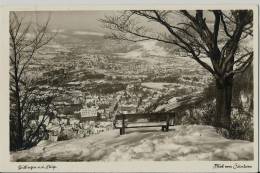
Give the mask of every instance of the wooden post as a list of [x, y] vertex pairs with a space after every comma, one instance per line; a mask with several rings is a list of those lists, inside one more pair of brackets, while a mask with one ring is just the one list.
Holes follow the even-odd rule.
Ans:
[[169, 114], [167, 114], [166, 121], [166, 132], [170, 131], [169, 130], [169, 123], [170, 117], [169, 119]]
[[176, 112], [174, 112], [173, 115], [173, 124], [175, 127], [176, 119]]
[[120, 135], [122, 135], [122, 128], [120, 128]]
[[165, 127], [164, 125], [163, 125], [161, 130], [164, 131]]
[[125, 134], [125, 114], [122, 114], [122, 135]]

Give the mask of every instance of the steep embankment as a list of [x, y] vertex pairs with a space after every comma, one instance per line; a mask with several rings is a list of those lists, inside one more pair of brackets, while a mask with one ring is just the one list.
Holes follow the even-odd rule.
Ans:
[[159, 128], [134, 129], [132, 130], [127, 129], [127, 134], [122, 136], [119, 135], [119, 130], [114, 130], [81, 139], [76, 139], [47, 144], [42, 144], [31, 149], [17, 152], [11, 154], [11, 160], [14, 161], [118, 161], [141, 160], [167, 161], [184, 160], [253, 160], [253, 143], [251, 142], [239, 140], [230, 140], [223, 137], [216, 133], [216, 131], [212, 126], [192, 125], [187, 126], [173, 126], [169, 132], [161, 132]]

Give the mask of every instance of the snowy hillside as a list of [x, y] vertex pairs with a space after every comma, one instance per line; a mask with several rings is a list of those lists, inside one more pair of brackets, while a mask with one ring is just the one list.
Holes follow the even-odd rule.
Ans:
[[54, 143], [42, 142], [37, 146], [27, 150], [11, 153], [11, 160], [14, 161], [124, 161], [137, 160], [146, 161], [150, 160], [157, 161], [199, 160], [204, 160], [208, 161], [213, 160], [253, 160], [253, 143], [251, 142], [239, 140], [230, 140], [223, 137], [216, 133], [216, 131], [212, 126], [192, 125], [187, 126], [179, 126], [171, 127], [170, 132], [161, 132], [159, 128], [131, 129], [126, 129], [126, 135], [119, 136], [119, 130], [113, 130], [96, 135], [84, 138], [58, 142]]

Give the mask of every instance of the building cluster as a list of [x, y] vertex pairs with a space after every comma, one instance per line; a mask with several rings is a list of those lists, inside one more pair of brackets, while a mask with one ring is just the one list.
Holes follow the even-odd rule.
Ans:
[[[37, 93], [44, 96], [52, 95], [55, 96], [53, 102], [55, 106], [58, 117], [46, 125], [49, 132], [49, 136], [50, 140], [56, 140], [64, 138], [81, 137], [105, 131], [112, 128], [112, 122], [114, 115], [123, 113], [127, 114], [144, 112], [152, 106], [157, 103], [160, 98], [166, 93], [159, 89], [146, 87], [140, 84], [151, 79], [158, 78], [165, 79], [165, 75], [180, 73], [182, 74], [180, 80], [181, 84], [172, 89], [177, 91], [181, 89], [196, 89], [201, 84], [209, 80], [207, 75], [197, 74], [202, 72], [196, 69], [196, 72], [190, 73], [191, 69], [185, 67], [190, 65], [181, 63], [182, 59], [174, 59], [164, 60], [157, 63], [149, 63], [144, 60], [130, 60], [125, 58], [121, 58], [117, 56], [100, 54], [75, 52], [75, 50], [68, 51], [64, 50], [63, 52], [48, 59], [41, 59], [42, 63], [36, 62], [31, 67], [32, 71], [39, 67], [39, 64], [46, 64], [41, 68], [41, 72], [37, 77], [41, 81], [37, 84], [38, 88]], [[114, 90], [111, 92], [100, 92], [103, 86], [106, 90]], [[180, 52], [179, 56], [188, 56]], [[120, 85], [118, 90], [115, 89], [119, 83]]]
[[56, 118], [53, 120], [47, 125], [47, 129], [49, 134], [49, 140], [52, 141], [65, 140], [75, 138], [80, 138], [88, 136], [110, 130], [113, 128], [112, 123], [113, 122], [101, 121], [98, 122], [94, 121], [83, 121], [79, 119], [75, 118], [68, 118], [67, 116], [63, 116], [63, 117]]
[[156, 103], [157, 101], [162, 95], [161, 91], [159, 91], [149, 88], [142, 87], [140, 84], [131, 84], [127, 85], [126, 90], [116, 92], [116, 93], [105, 95], [89, 95], [85, 97], [85, 101], [82, 107], [79, 112], [80, 112], [80, 119], [83, 121], [87, 121], [112, 120], [115, 115], [125, 113], [123, 114], [128, 114], [141, 112], [145, 112], [148, 107], [152, 104]]
[[139, 82], [139, 84], [129, 84], [124, 92], [121, 92], [120, 99], [118, 103], [118, 108], [116, 112], [116, 114], [131, 114], [136, 113], [145, 112], [148, 107], [152, 104], [156, 102], [162, 95], [162, 93], [153, 89], [142, 87]]

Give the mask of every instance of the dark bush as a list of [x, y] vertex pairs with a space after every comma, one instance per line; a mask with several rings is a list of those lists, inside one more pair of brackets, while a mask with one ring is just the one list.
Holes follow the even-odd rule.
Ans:
[[66, 134], [62, 134], [60, 135], [59, 135], [57, 140], [60, 141], [69, 140], [70, 139]]
[[229, 133], [230, 137], [230, 138], [235, 139], [239, 139], [244, 140], [253, 141], [254, 137], [254, 131], [253, 120], [253, 116], [243, 111], [239, 111], [238, 109], [233, 109], [232, 116], [231, 128]]
[[[223, 130], [217, 129], [217, 132], [221, 133], [222, 135], [231, 139], [237, 139], [244, 140], [253, 141], [254, 137], [253, 116], [253, 76], [252, 67], [250, 67], [242, 74], [234, 78], [233, 87], [232, 108], [230, 129], [227, 135]], [[215, 114], [215, 85], [214, 80], [208, 87], [204, 89], [203, 94], [203, 101], [201, 104], [197, 104], [192, 107], [184, 112], [180, 113], [180, 118], [175, 123], [182, 124], [196, 124], [213, 125], [214, 118]], [[246, 104], [242, 102], [241, 98], [242, 94], [246, 99], [247, 97]]]
[[192, 107], [184, 112], [180, 113], [180, 117], [182, 117], [178, 119], [176, 123], [181, 124], [194, 124], [209, 125], [213, 125], [213, 120], [215, 113], [215, 104], [212, 100], [211, 102], [206, 102], [200, 103], [200, 104], [193, 107]]

